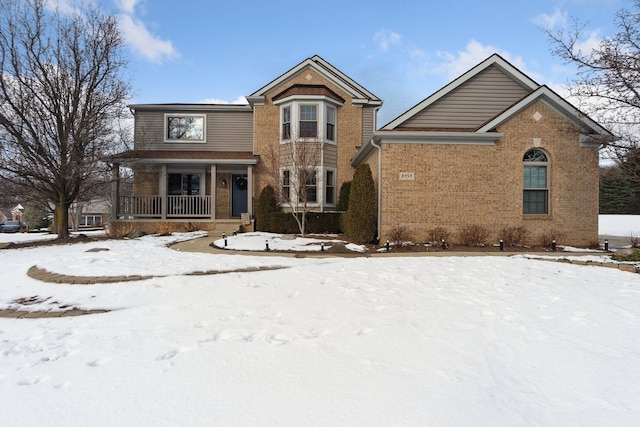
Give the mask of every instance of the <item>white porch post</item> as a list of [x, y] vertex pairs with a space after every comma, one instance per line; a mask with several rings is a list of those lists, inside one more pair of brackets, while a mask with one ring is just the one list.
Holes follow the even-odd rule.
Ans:
[[217, 166], [214, 164], [212, 164], [210, 169], [211, 177], [211, 203], [210, 210], [211, 220], [216, 220], [216, 203], [217, 181]]
[[111, 203], [111, 219], [116, 220], [118, 215], [119, 207], [120, 176], [120, 164], [116, 162], [113, 166], [112, 174]]
[[253, 165], [249, 165], [247, 168], [247, 210], [253, 217]]
[[166, 164], [162, 164], [161, 168], [159, 188], [160, 192], [161, 202], [161, 219], [166, 221], [167, 215], [168, 204], [167, 197], [168, 168]]

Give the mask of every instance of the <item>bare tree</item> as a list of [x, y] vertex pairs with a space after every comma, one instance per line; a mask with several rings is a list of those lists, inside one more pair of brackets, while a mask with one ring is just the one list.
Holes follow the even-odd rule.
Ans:
[[118, 149], [119, 140], [114, 135], [114, 124], [125, 115], [125, 102], [130, 90], [130, 83], [121, 76], [127, 64], [121, 55], [124, 42], [114, 17], [104, 15], [96, 6], [78, 3], [69, 14], [47, 8], [46, 0], [1, 0], [0, 5], [0, 176], [55, 205], [55, 229], [60, 240], [68, 239], [69, 207], [94, 181], [95, 174], [101, 174], [106, 165], [101, 161]]
[[306, 216], [318, 202], [318, 188], [321, 178], [317, 172], [321, 162], [322, 150], [322, 142], [315, 138], [290, 139], [292, 140], [278, 146], [278, 151], [272, 146], [265, 159], [268, 164], [277, 185], [279, 199], [282, 207], [290, 212], [295, 220], [302, 236], [306, 235]]
[[602, 39], [595, 48], [586, 51], [584, 42], [588, 37], [585, 24], [574, 20], [572, 28], [554, 32], [548, 29], [546, 31], [552, 47], [552, 53], [577, 69], [576, 78], [571, 81], [570, 93], [579, 103], [579, 108], [584, 111], [620, 137], [619, 141], [608, 144], [607, 154], [617, 161], [624, 160], [629, 149], [640, 147], [640, 68], [640, 0], [633, 0], [633, 11], [623, 9], [617, 12], [614, 19], [617, 32], [613, 37]]

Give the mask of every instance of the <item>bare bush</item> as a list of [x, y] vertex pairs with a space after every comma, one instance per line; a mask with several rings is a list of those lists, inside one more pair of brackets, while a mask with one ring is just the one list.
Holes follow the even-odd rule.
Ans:
[[167, 222], [163, 222], [158, 225], [157, 235], [158, 234], [161, 236], [167, 236], [171, 235], [174, 230], [174, 226], [171, 223]]
[[554, 240], [558, 243], [564, 240], [566, 236], [564, 233], [556, 229], [551, 229], [542, 233], [539, 237], [539, 243], [542, 247], [551, 248]]
[[529, 231], [523, 226], [515, 226], [513, 227], [506, 227], [502, 229], [501, 233], [501, 237], [503, 241], [506, 246], [515, 247], [521, 247], [525, 245], [529, 237]]
[[485, 227], [481, 225], [475, 224], [470, 225], [466, 225], [460, 230], [459, 235], [460, 242], [467, 246], [475, 246], [480, 247], [485, 246], [486, 243], [490, 234], [489, 230]]
[[427, 236], [427, 243], [432, 245], [437, 246], [441, 245], [443, 241], [448, 242], [450, 241], [450, 237], [451, 235], [445, 228], [441, 227], [437, 227], [428, 231]]
[[408, 228], [401, 226], [395, 226], [390, 230], [389, 235], [389, 240], [396, 246], [403, 246], [408, 243], [414, 241], [414, 237], [412, 232]]
[[630, 232], [626, 234], [626, 238], [630, 245], [634, 248], [640, 248], [640, 233], [636, 232]]

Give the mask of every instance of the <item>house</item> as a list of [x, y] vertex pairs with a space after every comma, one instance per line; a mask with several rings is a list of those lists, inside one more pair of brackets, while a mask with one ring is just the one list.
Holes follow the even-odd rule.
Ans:
[[[119, 234], [121, 230], [140, 229], [153, 232], [158, 230], [159, 224], [170, 224], [175, 229], [195, 227], [211, 231], [224, 228], [229, 223], [239, 225], [243, 213], [252, 214], [261, 189], [270, 183], [277, 189], [284, 178], [286, 189], [301, 180], [293, 152], [313, 151], [315, 163], [305, 178], [307, 202], [312, 209], [323, 211], [335, 210], [339, 187], [352, 176], [351, 157], [374, 133], [376, 113], [382, 104], [380, 99], [319, 56], [305, 60], [248, 96], [248, 105], [172, 104], [146, 104], [130, 106], [135, 118], [134, 149], [112, 157], [114, 174], [111, 232]], [[133, 192], [124, 195], [120, 170], [124, 167], [133, 170]]]
[[69, 218], [70, 226], [74, 231], [100, 228], [104, 228], [105, 224], [109, 218], [111, 210], [110, 202], [107, 198], [97, 197], [86, 201], [77, 201], [73, 203], [69, 210], [70, 212]]
[[497, 242], [505, 228], [525, 229], [533, 240], [545, 235], [557, 236], [566, 244], [584, 246], [598, 243], [598, 152], [601, 144], [614, 138], [611, 134], [546, 86], [538, 84], [497, 54], [484, 61], [378, 130], [353, 158], [352, 167], [365, 162], [370, 164], [377, 187], [379, 212], [378, 229], [383, 239], [398, 225], [408, 227], [419, 240], [426, 240], [432, 228], [441, 227], [454, 235], [467, 226], [478, 225], [484, 227]]
[[[539, 85], [498, 55], [494, 55], [378, 130], [375, 117], [383, 101], [317, 55], [305, 60], [246, 97], [249, 105], [176, 104], [142, 104], [130, 106], [135, 118], [134, 149], [112, 157], [114, 177], [110, 231], [137, 229], [154, 232], [163, 224], [171, 224], [172, 228], [222, 230], [225, 224], [239, 224], [242, 214], [252, 214], [261, 189], [270, 184], [279, 189], [284, 209], [292, 208], [299, 198], [292, 189], [304, 187], [305, 202], [315, 211], [335, 211], [339, 186], [351, 179], [356, 166], [369, 163], [377, 186], [379, 238], [385, 240], [395, 226], [408, 227], [418, 241], [426, 241], [430, 230], [441, 226], [454, 235], [467, 225], [480, 224], [497, 239], [504, 227], [524, 227], [532, 235], [555, 231], [567, 244], [586, 245], [597, 241], [598, 189], [598, 148], [613, 136], [544, 85]], [[121, 167], [133, 170], [133, 191], [127, 192], [121, 180]], [[314, 161], [302, 171], [296, 166], [301, 153], [312, 154]]]

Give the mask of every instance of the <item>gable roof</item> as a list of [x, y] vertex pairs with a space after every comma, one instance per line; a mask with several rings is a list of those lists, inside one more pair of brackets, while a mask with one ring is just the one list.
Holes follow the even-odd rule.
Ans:
[[322, 76], [336, 85], [350, 95], [354, 104], [361, 104], [382, 105], [382, 100], [319, 56], [317, 55], [306, 59], [253, 93], [246, 97], [250, 105], [260, 104], [264, 103], [264, 98], [269, 92], [300, 72], [308, 67], [311, 68]]
[[[493, 109], [496, 113], [501, 111], [516, 100], [537, 89], [540, 85], [519, 70], [499, 55], [494, 54], [448, 84], [381, 128], [385, 130], [393, 130], [410, 121], [425, 111], [453, 96], [466, 86], [472, 84], [490, 72], [503, 78], [502, 86], [509, 84], [508, 90], [513, 94], [503, 100], [503, 105], [492, 105]], [[476, 94], [475, 102], [488, 99]]]
[[[455, 144], [482, 145], [491, 144], [504, 135], [495, 131], [497, 127], [531, 104], [538, 101], [542, 102], [577, 127], [580, 131], [580, 145], [596, 147], [604, 142], [615, 140], [615, 136], [548, 87], [538, 84], [498, 55], [494, 54], [461, 76], [384, 126], [373, 134], [369, 143], [363, 145], [351, 161], [352, 165], [356, 166], [367, 158], [381, 142], [394, 143]], [[511, 99], [502, 95], [503, 107], [487, 116], [485, 120], [472, 127], [466, 125], [450, 128], [422, 128], [414, 125], [421, 113], [437, 104], [441, 105], [447, 97], [480, 75], [495, 67], [524, 89], [524, 96], [513, 98], [516, 89], [511, 95]], [[476, 97], [482, 108], [489, 104], [480, 95]], [[473, 109], [473, 103], [466, 108]], [[482, 116], [476, 115], [475, 120]]]
[[614, 137], [611, 133], [589, 117], [583, 113], [547, 86], [543, 85], [536, 90], [495, 117], [476, 130], [478, 133], [491, 131], [512, 116], [536, 101], [540, 101], [544, 103], [556, 112], [579, 128], [583, 133], [596, 134], [606, 137]]

